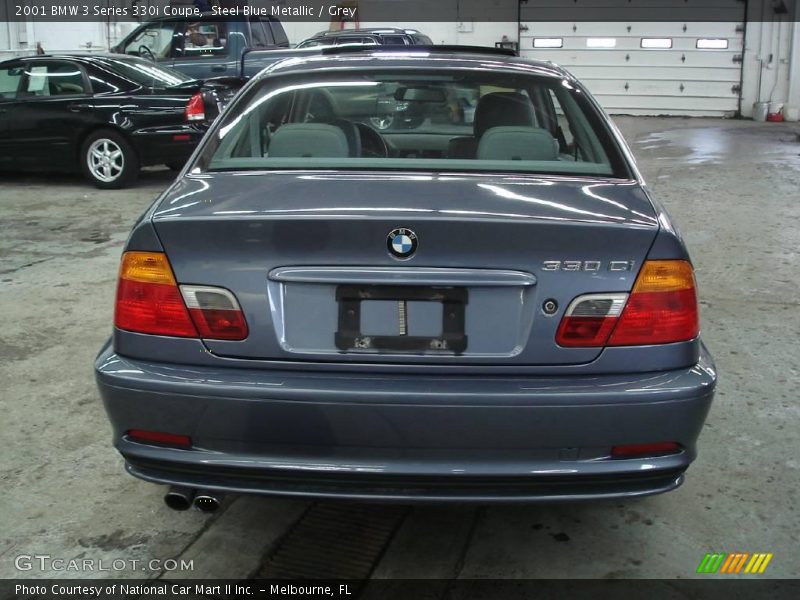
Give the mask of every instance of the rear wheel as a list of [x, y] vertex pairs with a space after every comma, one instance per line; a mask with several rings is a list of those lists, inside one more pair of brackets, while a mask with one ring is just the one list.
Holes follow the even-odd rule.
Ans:
[[139, 161], [134, 150], [128, 141], [120, 134], [111, 130], [99, 130], [89, 135], [82, 145], [81, 154], [81, 163], [82, 169], [87, 178], [99, 188], [104, 189], [117, 189], [126, 187], [133, 183], [138, 175], [139, 169]]

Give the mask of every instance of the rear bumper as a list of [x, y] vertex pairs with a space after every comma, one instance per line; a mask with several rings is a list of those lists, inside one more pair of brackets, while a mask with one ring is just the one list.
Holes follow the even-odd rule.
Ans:
[[[683, 473], [696, 455], [696, 442], [712, 400], [716, 379], [715, 368], [704, 348], [697, 366], [676, 371], [623, 375], [552, 377], [474, 377], [310, 373], [183, 366], [126, 359], [105, 347], [95, 365], [99, 388], [114, 429], [115, 443], [130, 473], [148, 481], [233, 492], [292, 496], [409, 501], [527, 501], [635, 497], [672, 490], [683, 481]], [[668, 456], [621, 460], [609, 459], [611, 445], [679, 441], [684, 451]], [[190, 435], [194, 449], [184, 450], [134, 443], [124, 433], [133, 428]]]

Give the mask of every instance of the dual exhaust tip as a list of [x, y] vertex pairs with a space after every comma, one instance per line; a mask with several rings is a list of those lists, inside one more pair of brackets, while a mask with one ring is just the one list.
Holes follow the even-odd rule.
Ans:
[[171, 510], [182, 511], [188, 510], [192, 506], [199, 511], [205, 513], [214, 513], [219, 509], [224, 495], [215, 492], [175, 486], [171, 486], [164, 498], [165, 503]]

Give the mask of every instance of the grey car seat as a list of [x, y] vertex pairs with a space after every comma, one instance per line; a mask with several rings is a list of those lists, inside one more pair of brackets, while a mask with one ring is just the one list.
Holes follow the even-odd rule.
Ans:
[[272, 136], [269, 144], [268, 153], [270, 157], [291, 158], [309, 158], [320, 157], [337, 158], [358, 157], [361, 153], [361, 148], [359, 132], [354, 124], [344, 120], [337, 120], [332, 123], [291, 123], [282, 125]]
[[491, 128], [482, 135], [479, 142], [477, 153], [477, 158], [483, 160], [525, 160], [552, 161], [558, 159], [558, 142], [549, 131], [541, 128], [500, 126]]
[[495, 92], [484, 95], [478, 102], [473, 123], [474, 136], [453, 138], [448, 145], [448, 158], [461, 159], [472, 159], [476, 158], [481, 137], [491, 128], [508, 126], [523, 127], [534, 127], [535, 123], [533, 109], [530, 99], [526, 95], [516, 92]]

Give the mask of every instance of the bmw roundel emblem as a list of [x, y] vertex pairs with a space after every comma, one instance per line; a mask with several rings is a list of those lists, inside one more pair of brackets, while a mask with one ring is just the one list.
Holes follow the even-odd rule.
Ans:
[[387, 246], [391, 255], [400, 259], [410, 258], [416, 252], [418, 245], [418, 239], [416, 234], [411, 230], [407, 228], [396, 228], [389, 233], [387, 240]]

